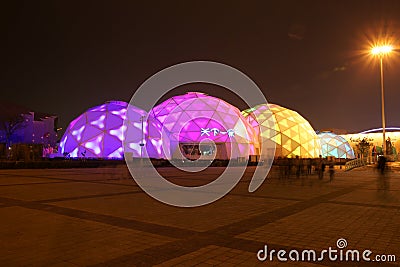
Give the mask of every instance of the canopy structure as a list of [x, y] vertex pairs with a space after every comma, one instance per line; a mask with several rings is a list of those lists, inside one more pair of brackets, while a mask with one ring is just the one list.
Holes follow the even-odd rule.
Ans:
[[322, 156], [325, 157], [332, 156], [336, 158], [343, 158], [348, 159], [355, 158], [355, 155], [353, 150], [349, 143], [346, 140], [346, 139], [340, 136], [330, 132], [322, 132], [317, 135], [321, 138], [320, 139], [322, 151]]
[[[360, 152], [357, 146], [358, 146], [360, 141], [365, 140], [372, 145], [369, 150], [369, 155], [375, 160], [375, 156], [382, 154], [382, 142], [383, 144], [382, 127], [377, 129], [373, 129], [357, 133], [344, 134], [340, 135], [342, 137], [349, 143], [359, 158]], [[400, 134], [399, 127], [387, 127], [385, 135], [386, 137], [386, 154], [391, 157], [393, 157], [393, 160], [397, 160], [399, 159], [398, 155], [400, 154]]]
[[201, 93], [195, 92], [191, 92], [184, 95], [175, 96], [154, 107], [149, 113], [148, 124], [148, 133], [146, 145], [147, 155], [153, 158], [180, 159], [184, 158], [194, 160], [201, 158], [232, 159], [230, 158], [247, 157], [254, 154], [255, 147], [257, 140], [253, 129], [242, 115], [239, 109], [220, 99]]
[[[122, 158], [124, 154], [123, 142], [127, 143], [127, 152], [131, 152], [133, 157], [140, 157], [141, 153], [141, 147], [142, 137], [145, 133], [146, 125], [141, 122], [147, 113], [142, 110], [134, 107], [125, 102], [119, 101], [109, 101], [102, 105], [91, 108], [79, 116], [70, 123], [60, 142], [61, 153], [73, 157], [104, 158]], [[130, 114], [129, 121], [124, 122], [127, 112]], [[124, 136], [127, 132], [128, 139], [124, 140]]]
[[258, 137], [273, 140], [276, 144], [275, 157], [290, 157], [299, 156], [305, 158], [315, 158], [321, 156], [321, 146], [319, 138], [308, 121], [295, 111], [285, 108], [275, 104], [260, 104], [253, 108], [248, 109], [242, 112], [248, 121], [254, 128]]

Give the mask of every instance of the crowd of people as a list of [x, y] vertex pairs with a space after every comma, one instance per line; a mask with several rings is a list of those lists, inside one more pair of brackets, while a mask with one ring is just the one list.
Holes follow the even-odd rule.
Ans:
[[330, 182], [334, 179], [335, 168], [335, 159], [322, 158], [322, 156], [318, 156], [320, 157], [315, 159], [309, 158], [301, 158], [297, 155], [295, 158], [279, 157], [276, 159], [275, 164], [279, 169], [279, 178], [282, 179], [289, 178], [294, 175], [296, 178], [300, 178], [300, 176], [306, 176], [314, 174], [318, 174], [318, 178], [322, 180], [326, 169], [328, 169]]

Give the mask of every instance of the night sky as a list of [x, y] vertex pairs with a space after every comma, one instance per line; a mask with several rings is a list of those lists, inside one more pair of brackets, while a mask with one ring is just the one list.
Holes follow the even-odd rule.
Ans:
[[[129, 101], [136, 89], [150, 76], [166, 67], [186, 61], [207, 60], [228, 64], [244, 72], [255, 81], [265, 94], [267, 100], [295, 110], [308, 119], [315, 129], [333, 128], [344, 129], [353, 132], [381, 126], [379, 74], [378, 60], [373, 60], [365, 53], [370, 43], [382, 37], [392, 40], [395, 47], [400, 45], [400, 1], [242, 1], [236, 4], [229, 1], [160, 1], [153, 4], [128, 2], [120, 5], [113, 1], [105, 3], [99, 1], [7, 1], [1, 4], [1, 61], [0, 96], [4, 100], [27, 106], [36, 111], [58, 114], [61, 127], [65, 128], [71, 120], [87, 109], [109, 100]], [[385, 60], [385, 78], [387, 126], [400, 126], [400, 56], [397, 52]], [[195, 87], [241, 107], [240, 100], [222, 90], [199, 85]]]

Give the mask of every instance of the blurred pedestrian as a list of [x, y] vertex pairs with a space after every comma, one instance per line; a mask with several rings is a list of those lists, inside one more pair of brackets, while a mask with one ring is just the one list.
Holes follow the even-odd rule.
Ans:
[[379, 156], [378, 159], [378, 166], [377, 164], [378, 169], [381, 173], [383, 175], [385, 171], [386, 165], [386, 161], [387, 161], [385, 156]]
[[324, 179], [323, 178], [323, 176], [325, 168], [325, 164], [324, 160], [320, 154], [317, 164], [318, 168], [318, 175], [320, 180]]
[[296, 175], [296, 178], [299, 178], [301, 173], [301, 170], [302, 166], [301, 161], [298, 155], [296, 155], [294, 162], [295, 171]]
[[306, 167], [307, 175], [311, 175], [312, 169], [312, 163], [311, 158], [307, 158], [306, 161]]
[[277, 163], [279, 170], [279, 179], [284, 179], [285, 177], [285, 163], [281, 156], [280, 155], [277, 159]]
[[384, 156], [379, 156], [378, 159], [378, 172], [380, 172], [380, 174], [378, 177], [378, 191], [383, 192], [383, 196], [386, 198], [390, 188], [389, 178], [388, 174], [384, 173], [386, 172], [387, 165], [386, 167], [387, 158]]
[[290, 158], [284, 157], [284, 161], [283, 159], [284, 164], [284, 168], [285, 178], [289, 178], [290, 177], [291, 167], [291, 161], [288, 159]]
[[332, 160], [329, 165], [329, 172], [330, 178], [330, 182], [333, 181], [335, 171], [334, 168], [334, 161]]

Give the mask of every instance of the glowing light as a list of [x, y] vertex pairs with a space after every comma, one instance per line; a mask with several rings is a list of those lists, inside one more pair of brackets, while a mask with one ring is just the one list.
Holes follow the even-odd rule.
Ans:
[[211, 131], [213, 132], [214, 136], [217, 136], [220, 132], [220, 130], [216, 128], [212, 128]]
[[90, 142], [86, 142], [84, 146], [89, 149], [93, 150], [96, 155], [100, 155], [101, 151], [100, 144], [102, 140], [102, 136], [98, 136], [96, 139]]
[[234, 137], [235, 133], [233, 129], [229, 129], [228, 128], [227, 133], [229, 137]]
[[210, 136], [210, 129], [208, 128], [203, 129], [205, 128], [201, 128], [201, 136], [205, 135]]
[[62, 154], [64, 151], [63, 149], [67, 140], [68, 136], [66, 136], [62, 138], [60, 144]]
[[[216, 128], [208, 129], [210, 128], [201, 128], [200, 132], [200, 136], [204, 136], [205, 135], [210, 136], [211, 131], [213, 134], [213, 136], [218, 136], [220, 134], [225, 135], [223, 134], [227, 134], [229, 137], [233, 137], [234, 135], [234, 131], [233, 129], [229, 129], [226, 131], [222, 131]], [[186, 131], [188, 127], [187, 126], [188, 124], [184, 127]]]
[[380, 46], [375, 46], [371, 48], [371, 54], [376, 55], [380, 55], [380, 56], [391, 53], [393, 49], [394, 48], [390, 45], [382, 45]]
[[121, 147], [119, 148], [115, 151], [109, 154], [108, 157], [111, 158], [121, 158], [123, 153], [123, 148]]
[[[382, 132], [383, 128], [374, 128], [376, 129], [372, 129], [360, 132], [359, 134], [373, 133], [376, 132]], [[400, 131], [400, 127], [385, 127], [385, 130], [388, 131]]]
[[321, 153], [321, 148], [320, 141], [314, 130], [308, 121], [295, 111], [273, 104], [262, 104], [242, 112], [248, 121], [254, 128], [257, 136], [271, 140], [276, 143], [276, 156], [289, 157], [297, 156], [314, 158], [319, 156]]
[[131, 152], [133, 157], [140, 157], [140, 148], [139, 144], [142, 138], [142, 132], [140, 118], [146, 114], [144, 111], [129, 105], [125, 102], [117, 101], [111, 101], [99, 106], [89, 109], [71, 122], [61, 140], [60, 147], [62, 153], [69, 153], [71, 157], [80, 157], [84, 156], [88, 158], [95, 157], [106, 158], [108, 157], [123, 158], [123, 149], [124, 135], [127, 126], [123, 125], [127, 111], [130, 113], [130, 120], [126, 122], [129, 127], [129, 131], [126, 142], [137, 145], [129, 146], [126, 152]]
[[104, 128], [104, 120], [106, 116], [104, 115], [103, 115], [97, 120], [95, 120], [91, 122], [92, 125], [96, 125], [100, 128], [102, 128], [100, 129]]
[[355, 158], [355, 155], [353, 150], [350, 145], [346, 140], [345, 138], [329, 132], [323, 132], [317, 135], [320, 137], [322, 152], [321, 154], [323, 158], [324, 157], [333, 156], [337, 158]]
[[149, 114], [149, 135], [152, 140], [162, 141], [161, 133], [166, 134], [168, 138], [167, 146], [161, 152], [153, 141], [148, 143], [146, 147], [150, 158], [168, 158], [168, 155], [180, 157], [178, 151], [184, 146], [195, 145], [207, 139], [207, 142], [214, 142], [219, 144], [220, 159], [226, 159], [240, 157], [245, 157], [255, 153], [255, 145], [258, 141], [253, 128], [249, 124], [238, 109], [230, 104], [218, 98], [195, 92], [191, 92], [184, 95], [175, 96], [154, 107]]
[[123, 141], [124, 135], [125, 129], [126, 131], [126, 126], [122, 125], [120, 128], [111, 130], [109, 131], [110, 135], [113, 135], [117, 137], [120, 141]]
[[72, 131], [72, 135], [77, 137], [75, 138], [79, 141], [81, 140], [81, 136], [83, 131], [85, 128], [84, 124], [83, 126], [76, 130]]
[[70, 157], [78, 157], [78, 147], [76, 148], [71, 152], [70, 153]]
[[127, 109], [120, 109], [122, 110], [112, 111], [111, 112], [112, 114], [120, 116], [123, 120], [124, 119], [126, 118], [126, 113]]

